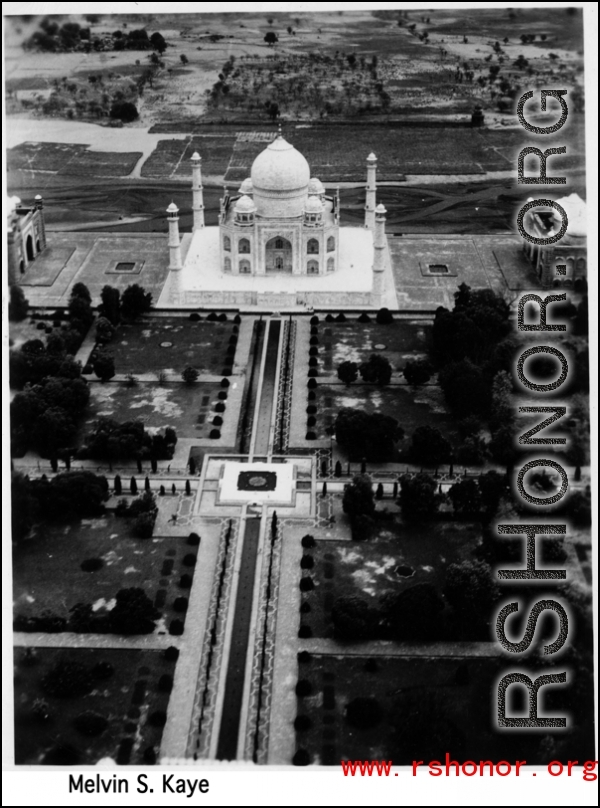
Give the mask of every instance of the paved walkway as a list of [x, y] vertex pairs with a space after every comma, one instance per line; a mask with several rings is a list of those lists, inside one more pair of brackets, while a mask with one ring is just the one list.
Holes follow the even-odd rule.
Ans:
[[67, 632], [55, 633], [25, 632], [14, 632], [13, 637], [13, 642], [16, 647], [85, 648], [144, 649], [142, 650], [164, 649], [170, 646], [180, 647], [183, 638], [169, 635], [165, 632], [144, 635], [126, 636], [110, 634], [75, 633]]

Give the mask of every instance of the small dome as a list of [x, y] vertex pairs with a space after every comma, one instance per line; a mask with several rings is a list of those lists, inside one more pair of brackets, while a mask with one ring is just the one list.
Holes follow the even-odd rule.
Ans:
[[176, 213], [180, 210], [178, 208], [173, 201], [172, 201], [168, 207], [167, 210], [168, 213]]
[[201, 159], [201, 158], [198, 152], [196, 151], [192, 154], [191, 160], [196, 161], [200, 161]]
[[241, 194], [245, 195], [253, 193], [252, 181], [248, 176], [242, 183], [239, 190]]
[[[567, 215], [568, 221], [567, 236], [584, 237], [587, 235], [587, 228], [586, 203], [577, 193], [573, 193], [568, 196], [559, 199], [555, 202], [564, 209]], [[553, 233], [557, 233], [562, 225], [562, 218], [557, 210], [552, 209], [552, 214], [554, 223]]]
[[324, 186], [318, 178], [314, 177], [310, 179], [308, 186], [308, 191], [309, 195], [317, 194], [316, 195], [324, 194], [325, 192]]
[[386, 214], [386, 209], [382, 203], [379, 203], [375, 209], [375, 213], [378, 214]]
[[309, 196], [304, 208], [306, 213], [323, 213], [323, 205], [320, 200], [316, 195]]
[[234, 209], [235, 213], [253, 213], [256, 209], [254, 203], [251, 198], [245, 195], [242, 195], [235, 204]]
[[368, 155], [367, 160], [369, 162], [376, 162], [377, 160], [377, 159], [374, 153], [372, 152]]

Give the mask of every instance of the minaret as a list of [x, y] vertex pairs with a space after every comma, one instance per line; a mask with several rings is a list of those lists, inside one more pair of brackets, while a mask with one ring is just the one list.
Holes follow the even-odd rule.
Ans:
[[373, 152], [367, 158], [367, 178], [366, 193], [365, 216], [365, 226], [373, 231], [375, 225], [376, 189], [376, 175], [377, 159]]
[[182, 268], [182, 262], [179, 229], [179, 218], [178, 216], [179, 210], [173, 201], [167, 208], [167, 213], [169, 232], [169, 237], [168, 241], [170, 254], [169, 270], [178, 270]]
[[201, 158], [197, 151], [191, 157], [193, 184], [192, 182], [193, 200], [193, 233], [197, 230], [201, 229], [205, 226], [204, 217], [203, 192], [201, 173]]
[[34, 197], [34, 203], [35, 209], [39, 211], [39, 233], [41, 249], [44, 249], [46, 245], [45, 221], [43, 200], [42, 196], [39, 194]]
[[375, 225], [374, 226], [374, 252], [373, 273], [372, 302], [374, 306], [381, 306], [383, 302], [385, 261], [386, 239], [385, 229], [386, 215], [386, 210], [383, 204], [379, 204], [374, 212]]

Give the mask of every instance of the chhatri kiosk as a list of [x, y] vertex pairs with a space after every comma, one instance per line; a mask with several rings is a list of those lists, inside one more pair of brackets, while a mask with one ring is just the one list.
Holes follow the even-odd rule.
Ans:
[[225, 192], [220, 204], [218, 227], [205, 227], [200, 157], [196, 152], [192, 158], [194, 223], [191, 238], [179, 235], [177, 207], [172, 203], [167, 210], [169, 226], [170, 272], [159, 302], [160, 307], [228, 306], [284, 309], [323, 306], [342, 307], [396, 308], [396, 299], [385, 230], [385, 207], [376, 205], [376, 158], [372, 153], [367, 159], [367, 188], [364, 226], [340, 227], [340, 194], [328, 195], [320, 179], [311, 176], [308, 161], [280, 133], [254, 160], [249, 177], [243, 181], [237, 193]]

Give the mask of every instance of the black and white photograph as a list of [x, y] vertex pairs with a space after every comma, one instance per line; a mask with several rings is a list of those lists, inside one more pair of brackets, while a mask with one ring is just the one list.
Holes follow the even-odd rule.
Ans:
[[[351, 4], [6, 3], [3, 14], [5, 238], [3, 255], [5, 674], [3, 767], [13, 773], [58, 772], [57, 793], [32, 804], [85, 804], [101, 793], [109, 804], [277, 804], [244, 792], [228, 803], [210, 777], [255, 771], [266, 789], [270, 775], [336, 773], [327, 802], [338, 803], [369, 776], [373, 805], [381, 788], [408, 783], [412, 804], [453, 804], [445, 792], [477, 780], [479, 804], [497, 804], [503, 788], [542, 786], [545, 804], [593, 804], [597, 783], [594, 605], [597, 584], [595, 448], [597, 307], [588, 318], [588, 293], [597, 301], [596, 271], [588, 278], [588, 229], [593, 270], [597, 268], [596, 148], [597, 12], [596, 4], [403, 3]], [[280, 804], [319, 804], [292, 789], [279, 793]]]

